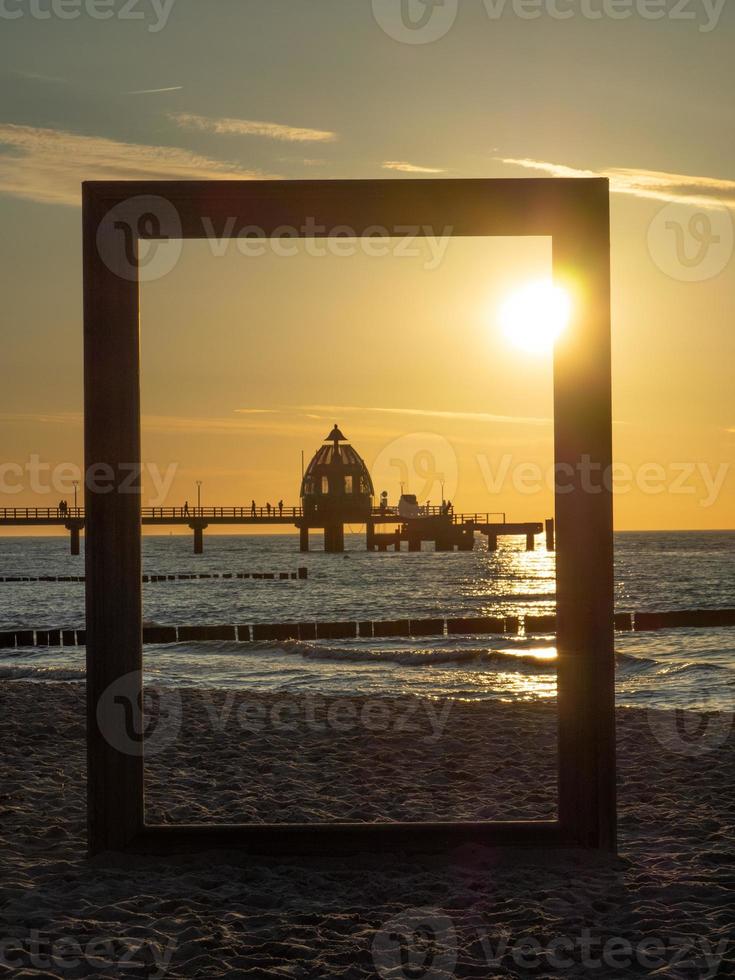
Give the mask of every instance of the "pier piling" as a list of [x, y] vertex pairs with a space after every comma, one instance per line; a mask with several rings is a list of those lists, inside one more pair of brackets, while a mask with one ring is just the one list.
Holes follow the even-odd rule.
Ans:
[[203, 555], [204, 547], [203, 533], [208, 525], [201, 521], [191, 522], [189, 526], [194, 531], [194, 555]]
[[555, 522], [553, 518], [545, 521], [546, 545], [547, 551], [555, 551]]

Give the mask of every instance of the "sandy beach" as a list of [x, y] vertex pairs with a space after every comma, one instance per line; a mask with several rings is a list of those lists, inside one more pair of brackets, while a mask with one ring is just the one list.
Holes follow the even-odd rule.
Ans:
[[[663, 713], [619, 710], [621, 855], [615, 859], [583, 854], [505, 854], [466, 847], [445, 858], [362, 855], [351, 861], [291, 859], [268, 863], [231, 854], [206, 854], [193, 858], [85, 858], [85, 816], [83, 686], [7, 683], [2, 688], [1, 732], [6, 762], [2, 790], [2, 975], [77, 977], [352, 977], [631, 976], [696, 977], [733, 975], [732, 933], [735, 886], [735, 762], [731, 744], [705, 754], [692, 754]], [[400, 819], [553, 815], [553, 706], [454, 703], [444, 719], [421, 704], [372, 705], [374, 732], [365, 730], [364, 702], [352, 699], [357, 725], [346, 730], [347, 707], [240, 694], [228, 705], [224, 692], [182, 692], [182, 731], [151, 759], [147, 772], [147, 815], [149, 822], [197, 820]], [[346, 729], [338, 733], [318, 727], [330, 711]], [[299, 730], [276, 731], [275, 710]], [[721, 742], [724, 729], [710, 728], [710, 743]], [[408, 734], [390, 726], [411, 721], [416, 729]]]

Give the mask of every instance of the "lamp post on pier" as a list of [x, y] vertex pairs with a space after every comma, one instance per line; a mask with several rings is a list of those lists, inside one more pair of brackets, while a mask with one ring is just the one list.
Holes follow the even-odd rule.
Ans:
[[196, 481], [197, 491], [197, 512], [201, 517], [201, 491], [202, 483], [201, 479]]

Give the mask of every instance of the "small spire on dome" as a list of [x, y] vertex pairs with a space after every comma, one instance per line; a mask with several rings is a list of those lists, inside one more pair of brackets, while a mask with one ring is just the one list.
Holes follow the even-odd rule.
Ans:
[[325, 442], [333, 442], [336, 444], [340, 442], [347, 442], [348, 440], [341, 431], [336, 422], [334, 427], [330, 433], [325, 440]]

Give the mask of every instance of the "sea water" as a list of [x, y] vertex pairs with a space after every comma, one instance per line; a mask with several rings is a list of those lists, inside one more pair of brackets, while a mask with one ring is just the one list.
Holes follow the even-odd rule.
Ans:
[[[345, 555], [299, 554], [296, 535], [220, 536], [210, 533], [205, 537], [205, 555], [193, 556], [190, 536], [144, 537], [144, 573], [167, 575], [213, 573], [293, 572], [300, 564], [308, 567], [308, 580], [215, 579], [144, 584], [144, 622], [154, 625], [232, 624], [538, 614], [555, 611], [555, 555], [522, 550], [522, 542], [504, 544], [493, 554], [480, 545], [472, 553], [366, 553], [362, 535], [347, 535]], [[147, 680], [164, 685], [320, 692], [326, 694], [413, 694], [440, 697], [546, 700], [555, 698], [556, 683], [554, 635], [501, 636], [248, 643], [185, 643], [145, 646], [144, 661]], [[626, 611], [735, 607], [735, 532], [654, 532], [616, 534], [616, 609]], [[616, 634], [617, 700], [624, 705], [730, 710], [735, 707], [735, 627]], [[84, 585], [80, 583], [0, 583], [0, 630], [84, 626]], [[0, 576], [67, 576], [84, 574], [83, 558], [69, 556], [67, 538], [0, 537]], [[0, 649], [0, 677], [47, 682], [84, 680], [84, 650], [72, 648]]]

